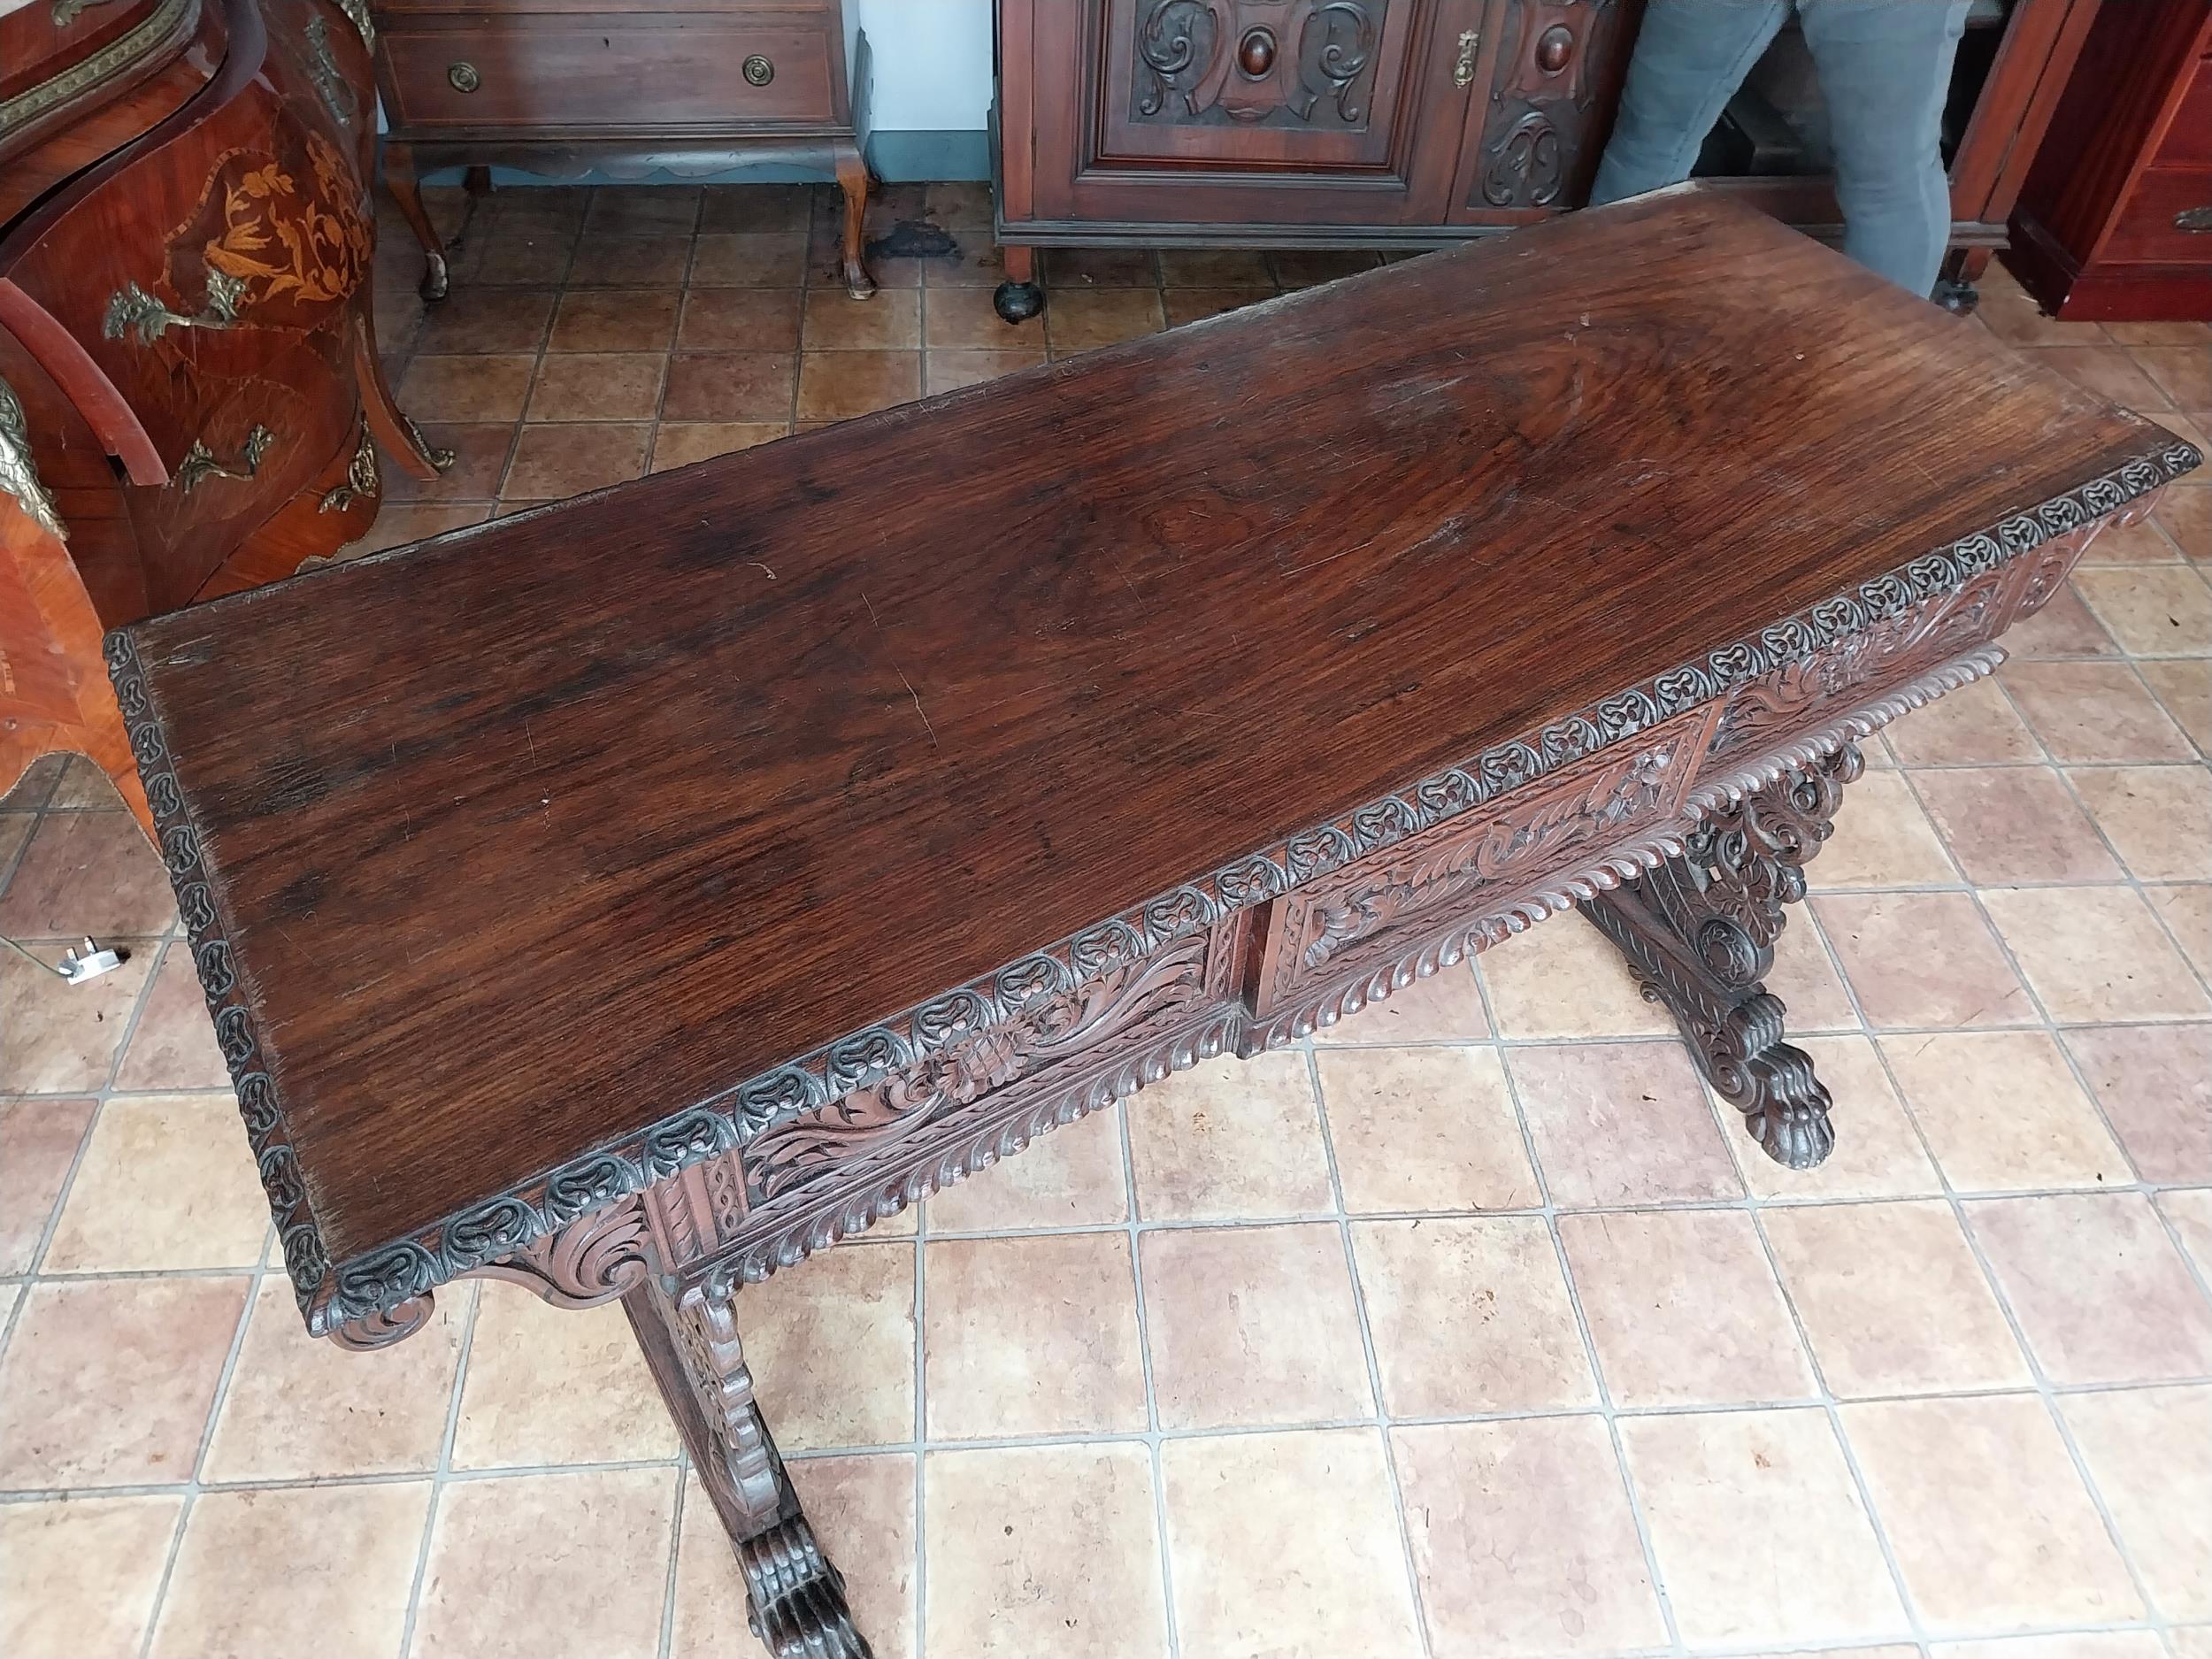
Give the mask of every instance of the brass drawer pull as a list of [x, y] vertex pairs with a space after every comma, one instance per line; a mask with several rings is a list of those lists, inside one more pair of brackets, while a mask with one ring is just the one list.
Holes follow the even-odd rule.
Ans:
[[155, 342], [171, 327], [221, 329], [235, 324], [245, 288], [244, 280], [210, 267], [206, 280], [207, 302], [198, 315], [184, 315], [164, 305], [134, 280], [111, 296], [103, 320], [103, 334], [109, 340], [121, 339], [127, 333], [134, 334], [142, 346]]
[[448, 82], [457, 91], [464, 94], [472, 94], [481, 86], [481, 75], [473, 65], [464, 60], [449, 64], [447, 73]]
[[275, 434], [258, 423], [250, 429], [242, 449], [239, 467], [222, 466], [203, 441], [195, 439], [173, 475], [181, 493], [188, 495], [211, 476], [248, 480], [257, 475], [261, 462], [275, 442]]
[[2176, 214], [2174, 219], [2174, 228], [2185, 232], [2202, 233], [2212, 232], [2212, 205], [2185, 210]]
[[1463, 88], [1469, 87], [1473, 81], [1479, 38], [1478, 31], [1471, 29], [1463, 32], [1458, 36], [1458, 53], [1453, 77], [1455, 86]]
[[743, 79], [752, 87], [760, 88], [767, 86], [774, 79], [775, 68], [772, 60], [764, 55], [755, 54], [748, 57], [742, 61], [741, 72]]

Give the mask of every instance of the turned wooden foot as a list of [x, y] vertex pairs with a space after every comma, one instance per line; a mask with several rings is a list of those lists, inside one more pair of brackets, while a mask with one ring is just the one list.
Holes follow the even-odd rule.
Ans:
[[1010, 325], [1023, 322], [1040, 314], [1045, 303], [1044, 289], [1035, 281], [1036, 251], [1031, 247], [1007, 245], [1002, 250], [1006, 278], [994, 292], [994, 307], [1002, 319]]
[[733, 1547], [747, 1585], [749, 1626], [778, 1659], [872, 1659], [871, 1649], [852, 1624], [841, 1575], [822, 1553], [758, 1409], [734, 1321], [731, 1292], [696, 1285], [671, 1294], [658, 1276], [649, 1276], [622, 1296], [626, 1313]]
[[1784, 1041], [1784, 1004], [1763, 985], [1786, 917], [1784, 906], [1805, 896], [1804, 865], [1830, 834], [1843, 786], [1859, 777], [1864, 764], [1856, 746], [1847, 744], [1816, 764], [1786, 772], [1772, 784], [1706, 819], [1688, 839], [1682, 855], [1584, 903], [1585, 915], [1622, 951], [1647, 999], [1664, 1004], [1676, 1016], [1701, 1071], [1717, 1093], [1744, 1114], [1747, 1129], [1770, 1156], [1793, 1169], [1811, 1169], [1833, 1148], [1829, 1096], [1806, 1053]]

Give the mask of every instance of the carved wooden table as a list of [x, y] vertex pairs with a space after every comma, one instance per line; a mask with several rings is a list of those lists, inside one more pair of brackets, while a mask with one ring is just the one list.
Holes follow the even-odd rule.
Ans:
[[741, 1352], [733, 1294], [1069, 1121], [1206, 1056], [1282, 1046], [1551, 913], [1578, 905], [1619, 947], [1764, 1148], [1795, 1168], [1828, 1152], [1830, 1102], [1760, 979], [1870, 731], [1999, 661], [1994, 638], [2050, 596], [2100, 526], [2137, 515], [2198, 453], [1767, 219], [1688, 188], [1353, 280], [138, 625], [110, 638], [111, 667], [299, 1301], [312, 1333], [374, 1348], [418, 1327], [437, 1286], [468, 1273], [517, 1279], [567, 1304], [619, 1296], [744, 1567], [756, 1626], [781, 1655], [864, 1653], [768, 1435]]

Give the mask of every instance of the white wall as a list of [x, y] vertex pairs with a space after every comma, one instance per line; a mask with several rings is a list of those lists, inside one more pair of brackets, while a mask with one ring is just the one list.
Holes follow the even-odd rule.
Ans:
[[872, 126], [887, 131], [956, 131], [985, 128], [992, 89], [992, 0], [847, 0], [872, 46], [873, 66]]

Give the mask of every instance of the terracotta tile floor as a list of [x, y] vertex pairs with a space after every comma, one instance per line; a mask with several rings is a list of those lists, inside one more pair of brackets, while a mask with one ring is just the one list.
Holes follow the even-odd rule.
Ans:
[[[1811, 1648], [1942, 1659], [2212, 1659], [2212, 485], [2178, 488], [2153, 522], [2101, 541], [2071, 590], [2015, 636], [2012, 666], [1892, 728], [1847, 802], [1775, 978], [1838, 1100], [1840, 1145], [1821, 1171], [1793, 1177], [1753, 1150], [1592, 929], [1564, 918], [1286, 1053], [1185, 1075], [746, 1296], [755, 1370], [802, 1486], [886, 1656], [1758, 1654]], [[343, 1355], [300, 1336], [157, 864], [96, 775], [46, 764], [0, 808], [0, 930], [58, 946], [86, 931], [132, 945], [128, 966], [81, 989], [0, 967], [0, 1655], [534, 1655], [558, 1659], [749, 1652], [735, 1571], [614, 1310], [561, 1314], [503, 1285], [443, 1294], [433, 1328], [381, 1356]], [[388, 236], [384, 335], [409, 403], [463, 457], [448, 478], [384, 509], [380, 543], [695, 458], [1334, 274], [1344, 261], [1218, 254], [1083, 256], [1059, 263], [1046, 320], [1009, 330], [988, 313], [987, 210], [973, 187], [888, 192], [878, 231], [932, 211], [961, 250], [936, 263], [884, 261], [885, 293], [864, 309], [825, 287], [824, 205], [808, 191], [512, 191], [478, 211], [446, 306], [421, 319], [404, 239]], [[2201, 440], [2212, 411], [2167, 401], [2207, 385], [2207, 330], [2061, 327], [1993, 282], [1983, 324]]]

